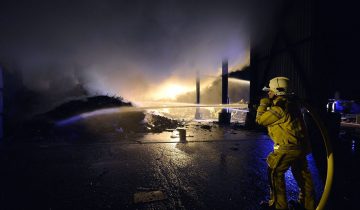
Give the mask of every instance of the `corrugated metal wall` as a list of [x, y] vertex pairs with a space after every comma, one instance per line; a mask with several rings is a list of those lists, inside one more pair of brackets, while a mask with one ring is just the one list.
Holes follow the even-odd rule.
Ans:
[[314, 35], [316, 32], [314, 12], [314, 1], [310, 0], [294, 0], [292, 1], [283, 1], [276, 20], [270, 30], [256, 46], [252, 47], [250, 55], [251, 79], [250, 101], [253, 105], [257, 103], [262, 94], [261, 90], [263, 86], [267, 86], [270, 79], [277, 76], [285, 76], [291, 78], [291, 89], [300, 97], [315, 102], [319, 95], [321, 95], [321, 89], [318, 84], [314, 84], [314, 80], [319, 79], [319, 74], [315, 69], [314, 63], [315, 47], [315, 42]]

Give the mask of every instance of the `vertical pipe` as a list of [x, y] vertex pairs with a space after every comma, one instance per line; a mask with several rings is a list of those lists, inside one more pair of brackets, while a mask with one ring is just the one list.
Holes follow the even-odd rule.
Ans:
[[227, 59], [223, 59], [222, 64], [222, 104], [228, 104], [228, 61]]
[[[200, 104], [200, 76], [199, 71], [197, 71], [196, 76], [196, 104]], [[200, 108], [198, 107], [196, 108], [195, 119], [201, 119]]]
[[199, 71], [197, 71], [196, 76], [196, 103], [199, 104], [200, 104], [200, 78]]
[[[227, 59], [223, 59], [222, 64], [222, 104], [228, 104], [229, 100], [228, 99], [228, 61]], [[222, 110], [219, 114], [219, 124], [222, 125], [229, 125], [231, 120], [231, 113], [228, 112], [228, 109], [222, 109]]]

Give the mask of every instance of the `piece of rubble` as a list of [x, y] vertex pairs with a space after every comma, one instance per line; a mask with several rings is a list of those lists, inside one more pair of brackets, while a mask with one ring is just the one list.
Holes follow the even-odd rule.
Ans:
[[134, 194], [134, 202], [135, 204], [140, 203], [146, 203], [156, 201], [165, 200], [167, 197], [163, 191], [159, 190], [156, 190], [154, 191], [138, 192]]
[[200, 128], [208, 130], [211, 130], [211, 126], [209, 125], [201, 125]]
[[115, 131], [119, 133], [123, 133], [124, 131], [124, 129], [120, 127], [118, 128], [116, 128]]

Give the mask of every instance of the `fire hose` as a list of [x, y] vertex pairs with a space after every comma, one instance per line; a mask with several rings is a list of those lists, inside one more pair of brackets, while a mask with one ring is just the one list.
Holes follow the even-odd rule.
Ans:
[[[321, 135], [323, 139], [326, 150], [327, 156], [327, 172], [326, 179], [323, 192], [320, 200], [317, 206], [316, 210], [321, 210], [325, 209], [325, 207], [329, 198], [333, 181], [334, 171], [334, 162], [333, 151], [330, 140], [329, 135], [325, 126], [322, 120], [314, 110], [309, 104], [302, 100], [298, 99], [301, 106], [305, 108], [308, 112], [314, 121], [320, 131]], [[73, 117], [58, 122], [55, 124], [62, 126], [75, 121], [80, 120], [78, 119], [89, 117], [95, 115], [103, 114], [104, 110], [107, 113], [120, 112], [120, 108], [114, 108], [112, 109], [102, 110], [89, 113], [86, 113]], [[156, 108], [178, 108], [201, 107], [213, 107], [230, 108], [234, 108], [238, 107], [238, 104], [232, 105], [220, 105], [216, 106], [212, 105], [206, 105], [200, 106], [197, 104], [193, 105], [183, 106], [167, 106], [155, 107]], [[139, 107], [141, 108], [134, 107], [130, 107], [127, 111], [135, 111], [154, 108], [154, 107]]]
[[316, 210], [321, 210], [325, 209], [326, 204], [329, 199], [330, 194], [333, 181], [334, 171], [334, 162], [333, 151], [328, 132], [323, 122], [320, 117], [309, 104], [304, 101], [300, 101], [300, 103], [308, 112], [314, 121], [320, 131], [321, 135], [323, 139], [326, 150], [327, 158], [327, 172], [325, 184], [323, 192], [319, 202], [316, 208]]

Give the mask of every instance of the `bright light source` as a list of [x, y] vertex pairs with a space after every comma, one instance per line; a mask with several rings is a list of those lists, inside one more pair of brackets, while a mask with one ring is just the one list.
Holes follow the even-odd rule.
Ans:
[[192, 88], [186, 86], [174, 84], [166, 84], [159, 90], [155, 97], [158, 99], [168, 99], [175, 100], [178, 95], [183, 94], [192, 90]]

